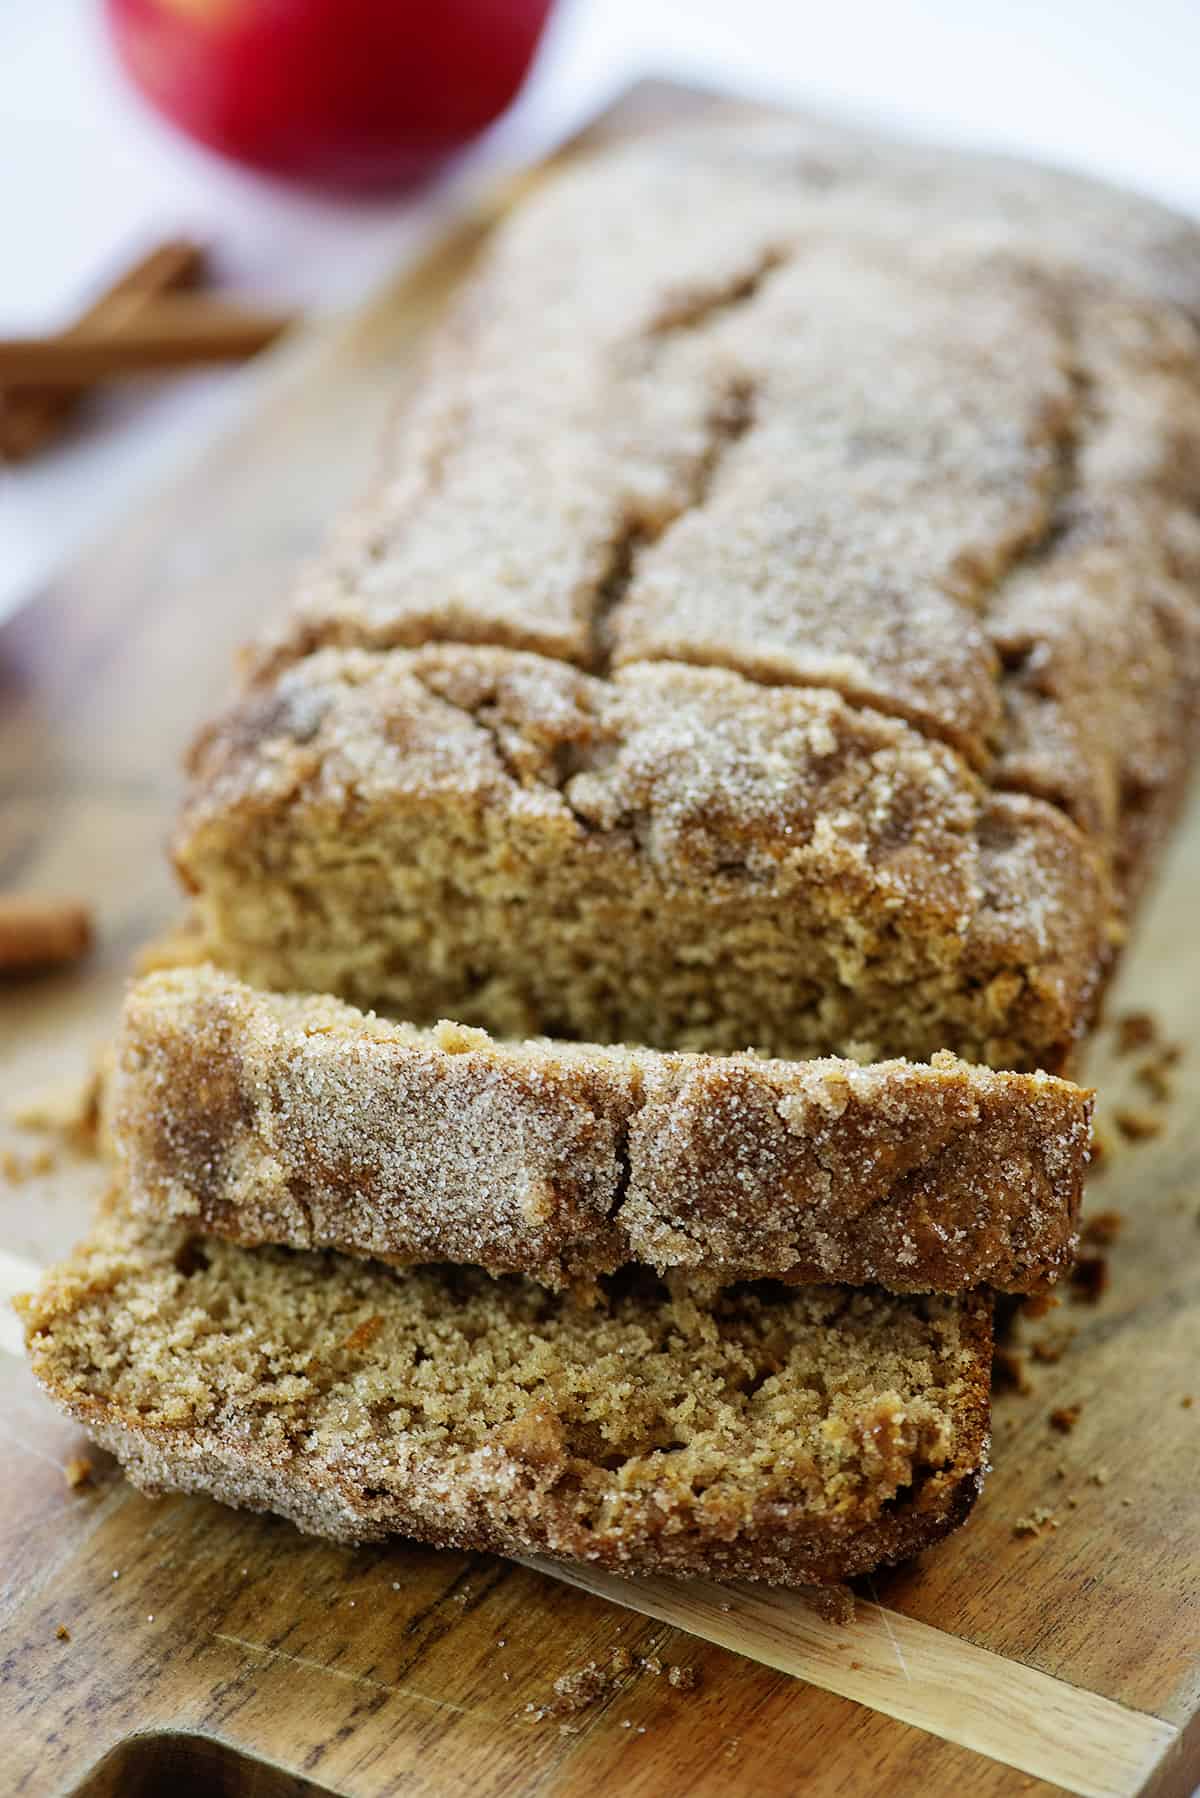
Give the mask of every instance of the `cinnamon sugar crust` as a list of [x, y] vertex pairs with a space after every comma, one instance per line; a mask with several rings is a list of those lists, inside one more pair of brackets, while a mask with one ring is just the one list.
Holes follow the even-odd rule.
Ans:
[[50, 1397], [118, 1457], [144, 1491], [203, 1491], [229, 1504], [279, 1512], [310, 1532], [357, 1543], [399, 1532], [440, 1545], [559, 1555], [632, 1572], [693, 1573], [795, 1584], [835, 1582], [916, 1553], [965, 1519], [983, 1477], [987, 1448], [991, 1307], [986, 1297], [905, 1299], [835, 1287], [733, 1287], [705, 1311], [640, 1275], [605, 1281], [588, 1309], [528, 1281], [453, 1267], [397, 1272], [373, 1262], [196, 1238], [187, 1224], [135, 1219], [114, 1205], [85, 1244], [21, 1303], [32, 1370]]
[[326, 996], [284, 997], [256, 992], [210, 968], [152, 975], [130, 989], [108, 1094], [108, 1122], [130, 1207], [245, 1242], [343, 1250], [405, 1262], [455, 1261], [529, 1275], [555, 1288], [594, 1279], [633, 1261], [704, 1278], [709, 1285], [763, 1277], [954, 1292], [985, 1284], [1025, 1292], [1053, 1280], [1071, 1261], [1089, 1134], [1091, 1095], [1050, 1076], [994, 1073], [939, 1054], [930, 1066], [894, 1061], [865, 1068], [836, 1059], [800, 1064], [539, 1041], [509, 1044], [447, 1022], [428, 1033], [363, 1014]]

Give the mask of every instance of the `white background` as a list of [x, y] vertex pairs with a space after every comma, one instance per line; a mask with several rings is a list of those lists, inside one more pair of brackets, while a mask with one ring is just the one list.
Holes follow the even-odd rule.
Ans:
[[[417, 249], [430, 224], [482, 170], [534, 156], [640, 73], [671, 73], [750, 93], [813, 103], [952, 141], [1015, 149], [1116, 177], [1200, 215], [1200, 0], [723, 0], [563, 0], [528, 89], [514, 111], [465, 162], [418, 202], [357, 204], [317, 200], [241, 173], [174, 136], [129, 93], [109, 60], [94, 0], [0, 0], [0, 331], [39, 330], [57, 325], [133, 252], [166, 235], [192, 232], [214, 246], [223, 279], [237, 292], [322, 310], [346, 306]], [[125, 389], [98, 406], [73, 440], [23, 469], [0, 472], [0, 616], [35, 592], [61, 558], [139, 498], [250, 399], [261, 372], [249, 369]], [[442, 5], [443, 0], [395, 0], [396, 4]]]

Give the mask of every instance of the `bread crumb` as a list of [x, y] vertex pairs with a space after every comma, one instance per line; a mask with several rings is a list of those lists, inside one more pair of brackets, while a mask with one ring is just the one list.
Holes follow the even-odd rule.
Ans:
[[1014, 1535], [1020, 1537], [1040, 1534], [1045, 1527], [1055, 1530], [1060, 1526], [1052, 1510], [1045, 1506], [1037, 1506], [1031, 1513], [1016, 1520], [1013, 1526]]
[[[697, 1686], [698, 1680], [695, 1669], [673, 1664], [667, 1667], [657, 1654], [636, 1659], [626, 1648], [615, 1648], [605, 1661], [594, 1659], [559, 1676], [553, 1684], [554, 1698], [547, 1704], [539, 1706], [530, 1704], [525, 1707], [538, 1720], [575, 1713], [611, 1697], [618, 1681], [636, 1666], [656, 1677], [666, 1671], [669, 1684], [678, 1691], [691, 1691]], [[621, 1727], [632, 1727], [631, 1723], [623, 1723]]]
[[68, 1459], [63, 1468], [66, 1483], [72, 1490], [92, 1483], [94, 1468], [92, 1461], [83, 1455]]
[[1074, 1429], [1082, 1410], [1082, 1406], [1077, 1404], [1057, 1408], [1049, 1414], [1049, 1422], [1052, 1428], [1063, 1434], [1069, 1434]]
[[1102, 1247], [1111, 1246], [1122, 1230], [1124, 1223], [1123, 1215], [1115, 1210], [1105, 1210], [1083, 1219], [1082, 1238], [1086, 1243]]
[[1192, 1395], [1188, 1394], [1183, 1396], [1180, 1401], [1181, 1408], [1188, 1409], [1192, 1408], [1194, 1403], [1194, 1399]]
[[[633, 1657], [626, 1648], [618, 1648], [611, 1651], [607, 1663], [592, 1660], [559, 1676], [553, 1683], [555, 1698], [549, 1705], [536, 1708], [537, 1717], [556, 1716], [577, 1712], [609, 1696], [615, 1684], [633, 1666]], [[536, 1710], [530, 1704], [526, 1710]]]
[[993, 1388], [995, 1392], [1014, 1392], [1023, 1396], [1029, 1395], [1034, 1389], [1028, 1376], [1022, 1354], [1017, 1350], [1001, 1346], [993, 1350]]
[[1078, 1258], [1070, 1276], [1072, 1298], [1079, 1303], [1097, 1303], [1107, 1289], [1109, 1278], [1107, 1257], [1101, 1255], [1089, 1255]]
[[1102, 1128], [1099, 1122], [1093, 1122], [1088, 1171], [1089, 1175], [1101, 1171], [1112, 1158], [1113, 1152], [1112, 1141], [1108, 1132]]
[[1164, 1120], [1157, 1114], [1141, 1109], [1127, 1108], [1117, 1109], [1113, 1115], [1116, 1125], [1123, 1137], [1132, 1142], [1147, 1140], [1158, 1136], [1164, 1128]]
[[1036, 1340], [1030, 1344], [1030, 1353], [1033, 1359], [1041, 1364], [1054, 1365], [1060, 1361], [1077, 1333], [1074, 1328], [1064, 1327]]
[[60, 1623], [57, 1627], [55, 1634], [57, 1639], [68, 1643], [71, 1639], [71, 1633], [65, 1624]]
[[1089, 1477], [1091, 1482], [1097, 1486], [1102, 1487], [1108, 1484], [1111, 1478], [1111, 1471], [1105, 1466], [1101, 1465], [1093, 1469]]
[[855, 1614], [855, 1598], [850, 1588], [842, 1582], [818, 1586], [812, 1585], [800, 1586], [793, 1589], [800, 1598], [826, 1622], [845, 1625], [853, 1621]]
[[57, 1158], [53, 1149], [48, 1146], [42, 1146], [31, 1154], [28, 1161], [29, 1173], [36, 1175], [43, 1175], [53, 1171], [57, 1163]]
[[343, 1350], [352, 1353], [360, 1352], [368, 1346], [384, 1325], [384, 1318], [377, 1314], [364, 1319], [346, 1336], [341, 1345]]
[[10, 1121], [21, 1129], [57, 1136], [81, 1153], [93, 1154], [97, 1151], [102, 1077], [100, 1067], [95, 1067], [81, 1080], [61, 1081], [10, 1106], [8, 1114]]
[[1137, 1049], [1152, 1045], [1158, 1041], [1158, 1024], [1153, 1014], [1148, 1011], [1143, 1010], [1126, 1013], [1116, 1021], [1116, 1054], [1125, 1055]]
[[1171, 1099], [1173, 1090], [1167, 1075], [1167, 1070], [1163, 1063], [1157, 1059], [1140, 1064], [1134, 1071], [1134, 1078], [1145, 1087], [1153, 1100], [1160, 1103], [1166, 1103]]

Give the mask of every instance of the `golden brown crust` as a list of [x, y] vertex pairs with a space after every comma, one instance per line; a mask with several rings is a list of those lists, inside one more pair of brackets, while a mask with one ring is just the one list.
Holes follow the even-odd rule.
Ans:
[[374, 1263], [193, 1240], [186, 1227], [132, 1221], [116, 1206], [81, 1249], [22, 1304], [32, 1369], [51, 1397], [119, 1456], [141, 1486], [206, 1491], [226, 1502], [282, 1512], [307, 1530], [357, 1542], [399, 1531], [441, 1544], [568, 1556], [633, 1572], [699, 1573], [797, 1583], [838, 1581], [916, 1552], [962, 1521], [981, 1482], [987, 1446], [991, 1305], [984, 1297], [900, 1299], [836, 1288], [733, 1288], [708, 1314], [649, 1285], [608, 1286], [590, 1312], [526, 1282], [449, 1269], [398, 1275]]
[[936, 1056], [933, 1066], [673, 1055], [540, 1041], [509, 1045], [445, 1022], [429, 1033], [386, 1023], [326, 997], [282, 998], [259, 993], [209, 968], [153, 975], [130, 989], [108, 1097], [108, 1123], [131, 1207], [151, 1215], [172, 1215], [243, 1243], [335, 1248], [401, 1262], [455, 1261], [523, 1273], [558, 1288], [640, 1262], [722, 1283], [759, 1278], [880, 1285], [894, 1291], [1030, 1290], [1054, 1279], [1071, 1260], [1089, 1136], [1091, 1094], [1044, 1075], [999, 1074]]

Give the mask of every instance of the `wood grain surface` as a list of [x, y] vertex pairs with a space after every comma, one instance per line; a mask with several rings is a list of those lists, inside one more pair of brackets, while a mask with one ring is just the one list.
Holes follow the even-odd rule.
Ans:
[[[622, 1581], [398, 1544], [355, 1551], [307, 1540], [281, 1521], [232, 1513], [200, 1499], [143, 1499], [99, 1453], [91, 1482], [72, 1488], [63, 1470], [87, 1445], [37, 1394], [18, 1355], [0, 1352], [0, 1786], [26, 1794], [354, 1794], [775, 1794], [952, 1793], [967, 1798], [1055, 1791], [1182, 1798], [1200, 1781], [1200, 981], [1196, 949], [1200, 814], [1192, 808], [1111, 999], [1110, 1016], [1144, 1007], [1185, 1051], [1160, 1102], [1137, 1075], [1148, 1054], [1117, 1056], [1109, 1029], [1092, 1056], [1104, 1132], [1122, 1105], [1153, 1114], [1159, 1134], [1118, 1146], [1089, 1189], [1089, 1209], [1122, 1215], [1104, 1294], [1019, 1323], [1014, 1340], [1028, 1392], [997, 1399], [993, 1476], [969, 1526], [938, 1551], [861, 1589], [852, 1624], [824, 1624], [794, 1595]], [[489, 202], [350, 324], [285, 346], [256, 412], [0, 632], [0, 890], [84, 898], [96, 909], [97, 947], [83, 968], [0, 987], [0, 1092], [8, 1108], [81, 1079], [108, 1035], [130, 959], [179, 909], [161, 848], [179, 794], [178, 756], [194, 725], [226, 690], [231, 652], [368, 472], [379, 427], [417, 364], [424, 332], [470, 264], [498, 209]], [[104, 1173], [97, 1163], [6, 1121], [0, 1132], [0, 1287], [17, 1285], [81, 1234]], [[598, 1702], [572, 1715], [544, 1716], [557, 1676], [624, 1646], [634, 1659]], [[604, 122], [610, 131], [662, 117], [687, 99], [655, 88]], [[641, 1659], [695, 1669], [698, 1688], [680, 1692]], [[1068, 1433], [1051, 1424], [1053, 1410], [1078, 1406]]]

